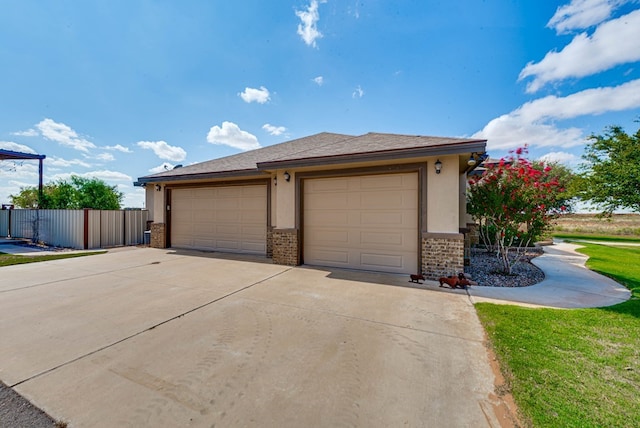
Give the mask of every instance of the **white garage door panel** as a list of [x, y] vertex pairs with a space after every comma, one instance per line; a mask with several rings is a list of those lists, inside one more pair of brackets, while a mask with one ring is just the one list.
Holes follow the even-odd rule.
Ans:
[[266, 185], [253, 185], [251, 186], [233, 186], [187, 189], [176, 189], [172, 191], [171, 243], [172, 247], [257, 254], [266, 254], [267, 192]]
[[304, 262], [310, 264], [402, 273], [417, 273], [418, 245], [418, 182], [417, 173], [314, 179], [305, 180], [304, 189]]

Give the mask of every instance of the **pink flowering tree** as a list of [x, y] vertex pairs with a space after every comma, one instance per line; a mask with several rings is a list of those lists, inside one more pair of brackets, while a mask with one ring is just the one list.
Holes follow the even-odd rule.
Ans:
[[513, 266], [522, 258], [528, 246], [540, 239], [549, 226], [551, 221], [557, 213], [565, 210], [563, 194], [565, 190], [563, 186], [553, 174], [554, 168], [548, 165], [534, 164], [522, 156], [528, 152], [525, 147], [518, 149], [495, 164], [489, 164], [483, 175], [469, 180], [468, 201], [467, 211], [479, 225], [481, 239], [500, 261], [503, 273], [511, 275]]

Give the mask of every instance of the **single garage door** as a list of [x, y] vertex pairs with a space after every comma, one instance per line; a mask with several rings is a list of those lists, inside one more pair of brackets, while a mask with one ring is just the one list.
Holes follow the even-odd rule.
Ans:
[[267, 205], [267, 185], [247, 185], [237, 186], [173, 189], [171, 196], [171, 247], [205, 250], [266, 255]]
[[392, 174], [313, 179], [307, 179], [304, 183], [303, 251], [304, 263], [322, 266], [339, 267], [398, 273], [418, 273], [418, 173]]

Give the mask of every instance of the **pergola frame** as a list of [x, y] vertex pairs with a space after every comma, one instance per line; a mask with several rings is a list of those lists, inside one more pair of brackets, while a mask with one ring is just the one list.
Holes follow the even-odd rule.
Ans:
[[39, 180], [38, 189], [39, 207], [42, 200], [43, 192], [43, 161], [46, 157], [46, 155], [33, 154], [0, 149], [0, 160], [39, 160]]

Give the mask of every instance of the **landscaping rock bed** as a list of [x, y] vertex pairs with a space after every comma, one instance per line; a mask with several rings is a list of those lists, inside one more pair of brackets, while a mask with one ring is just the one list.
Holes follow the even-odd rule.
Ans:
[[472, 280], [477, 282], [479, 286], [504, 287], [524, 287], [536, 284], [544, 280], [544, 273], [530, 262], [534, 258], [542, 254], [542, 248], [535, 247], [527, 250], [525, 255], [512, 269], [513, 275], [505, 275], [498, 272], [501, 270], [501, 264], [494, 253], [488, 253], [485, 249], [479, 248], [471, 248], [471, 261], [470, 266], [465, 267], [465, 272], [471, 276]]

